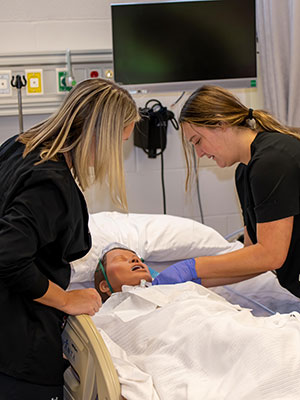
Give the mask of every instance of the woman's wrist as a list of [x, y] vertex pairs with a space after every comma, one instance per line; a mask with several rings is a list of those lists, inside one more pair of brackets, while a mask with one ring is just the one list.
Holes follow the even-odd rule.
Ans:
[[56, 284], [51, 281], [49, 281], [49, 286], [47, 292], [41, 297], [34, 300], [36, 301], [47, 306], [53, 307], [62, 311], [64, 311], [67, 306], [68, 300], [68, 293]]

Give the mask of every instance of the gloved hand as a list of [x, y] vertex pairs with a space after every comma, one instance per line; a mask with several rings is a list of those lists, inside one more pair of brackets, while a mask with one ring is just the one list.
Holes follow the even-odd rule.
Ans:
[[195, 267], [195, 259], [186, 259], [188, 260], [181, 261], [170, 266], [164, 270], [152, 281], [152, 285], [182, 283], [188, 281], [192, 281], [196, 283], [201, 284], [201, 278], [198, 278]]

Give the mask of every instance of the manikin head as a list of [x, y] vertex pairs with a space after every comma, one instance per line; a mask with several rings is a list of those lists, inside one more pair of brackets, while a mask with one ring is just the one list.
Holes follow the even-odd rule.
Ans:
[[95, 288], [99, 293], [104, 303], [112, 293], [111, 289], [115, 292], [121, 292], [123, 284], [132, 286], [139, 285], [142, 279], [148, 282], [152, 282], [152, 277], [146, 264], [144, 264], [139, 256], [133, 251], [121, 245], [121, 247], [114, 247], [111, 249], [107, 250], [100, 260], [104, 270], [104, 274], [100, 264], [96, 269], [94, 277]]

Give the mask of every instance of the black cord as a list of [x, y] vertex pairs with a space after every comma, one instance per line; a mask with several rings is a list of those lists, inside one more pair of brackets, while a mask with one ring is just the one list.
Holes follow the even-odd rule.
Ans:
[[162, 186], [163, 202], [163, 206], [164, 214], [166, 214], [166, 196], [165, 192], [164, 175], [164, 164], [163, 151], [160, 156], [161, 156], [161, 178]]
[[161, 158], [161, 180], [162, 186], [163, 204], [163, 210], [165, 215], [166, 213], [166, 195], [165, 191], [164, 174], [164, 160], [163, 153], [165, 149], [163, 151], [163, 141], [164, 133], [166, 136], [166, 132], [164, 132], [164, 130], [163, 119], [159, 117], [160, 121], [160, 135], [161, 149], [162, 149], [160, 154]]
[[[143, 150], [150, 158], [154, 158], [159, 155], [161, 156], [161, 178], [163, 201], [163, 211], [166, 215], [166, 196], [164, 176], [164, 160], [163, 153], [166, 147], [166, 142], [164, 143], [164, 137], [166, 141], [167, 129], [168, 120], [170, 120], [174, 128], [177, 130], [179, 129], [179, 125], [173, 113], [165, 108], [159, 100], [155, 99], [151, 99], [146, 102], [144, 109], [139, 109], [143, 112], [142, 117], [151, 116], [155, 115], [158, 121], [157, 126], [159, 128], [160, 144], [161, 151], [158, 153], [156, 153], [156, 148], [149, 150], [141, 146]], [[154, 103], [150, 108], [149, 105], [152, 101]], [[178, 100], [178, 102], [183, 95], [184, 91], [181, 96]], [[164, 117], [160, 114], [163, 113]]]
[[[163, 211], [165, 215], [166, 213], [166, 195], [164, 177], [164, 160], [163, 153], [165, 149], [164, 150], [163, 138], [165, 133], [166, 136], [166, 132], [164, 132], [165, 127], [164, 126], [164, 119], [158, 114], [157, 113], [157, 117], [159, 121], [159, 126], [160, 140], [161, 150], [160, 152], [156, 154], [156, 156], [160, 155], [161, 157], [161, 182], [162, 186], [163, 206]], [[149, 156], [149, 152], [146, 148], [142, 148], [145, 153]], [[154, 101], [155, 100], [150, 100], [147, 102], [147, 106], [150, 101]]]
[[171, 105], [171, 107], [175, 106], [181, 99], [184, 95], [185, 93], [185, 91], [183, 91], [176, 101]]
[[193, 149], [193, 153], [194, 169], [196, 182], [197, 196], [200, 213], [201, 223], [204, 224], [204, 219], [202, 207], [200, 193], [199, 180], [198, 176], [197, 163], [197, 158], [196, 156], [194, 146]]
[[150, 102], [155, 102], [155, 104], [151, 107], [154, 112], [154, 107], [156, 106], [160, 106], [158, 107], [163, 108], [162, 104], [159, 100], [155, 99], [151, 99], [147, 101], [145, 105], [145, 109], [146, 107], [147, 109]]

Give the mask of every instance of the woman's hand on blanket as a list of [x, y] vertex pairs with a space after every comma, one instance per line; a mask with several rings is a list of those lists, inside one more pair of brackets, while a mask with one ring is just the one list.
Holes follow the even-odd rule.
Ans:
[[91, 316], [98, 312], [102, 304], [101, 298], [99, 294], [96, 290], [97, 289], [89, 288], [88, 289], [72, 290], [66, 292], [66, 302], [63, 308], [63, 311], [70, 315], [74, 315], [87, 314]]
[[164, 270], [153, 280], [152, 285], [168, 284], [172, 284], [181, 283], [188, 281], [193, 281], [196, 283], [201, 284], [201, 279], [197, 277], [195, 266], [195, 259], [186, 259], [188, 260], [181, 261], [172, 265]]

